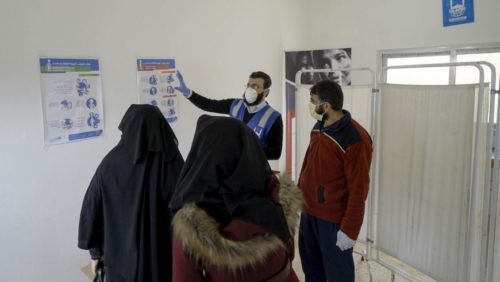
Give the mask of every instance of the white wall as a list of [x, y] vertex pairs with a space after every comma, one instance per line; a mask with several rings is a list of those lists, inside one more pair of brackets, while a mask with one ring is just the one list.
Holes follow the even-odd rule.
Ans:
[[465, 45], [495, 42], [500, 42], [498, 18], [497, 14], [500, 9], [500, 2], [495, 0], [474, 1], [475, 19], [474, 23], [449, 27], [442, 27], [442, 1], [430, 0], [411, 1], [405, 0], [382, 0], [378, 1], [358, 0], [316, 0], [307, 9], [306, 33], [298, 46], [287, 46], [289, 50], [310, 49], [319, 49], [333, 47], [352, 47], [353, 67], [367, 67], [376, 68], [377, 51], [391, 49], [446, 46], [453, 45]]
[[[91, 177], [102, 158], [119, 140], [118, 124], [129, 104], [137, 102], [135, 60], [139, 56], [175, 58], [190, 87], [208, 96], [219, 98], [235, 97], [241, 95], [249, 73], [255, 70], [265, 70], [275, 80], [270, 97], [270, 103], [280, 109], [281, 99], [282, 51], [284, 42], [294, 42], [294, 14], [298, 14], [298, 8], [286, 8], [284, 2], [292, 4], [299, 1], [239, 1], [229, 0], [207, 1], [185, 0], [181, 1], [159, 0], [135, 1], [1, 0], [0, 5], [0, 157], [0, 247], [2, 254], [0, 261], [0, 281], [87, 281], [80, 269], [90, 260], [87, 252], [77, 249], [77, 233], [80, 208], [83, 196]], [[105, 123], [105, 134], [102, 138], [55, 146], [44, 149], [41, 98], [38, 60], [39, 56], [70, 57], [99, 57], [102, 69]], [[202, 113], [187, 101], [182, 100], [180, 121], [175, 130], [179, 138], [181, 150], [185, 157], [189, 149], [197, 117]]]
[[[476, 23], [457, 27], [442, 28], [441, 2], [432, 0], [413, 1], [387, 0], [378, 1], [318, 0], [311, 1], [289, 0], [213, 0], [209, 1], [195, 0], [149, 0], [141, 1], [1, 0], [0, 5], [0, 165], [0, 281], [87, 281], [79, 269], [88, 262], [88, 255], [77, 248], [77, 226], [82, 198], [91, 177], [102, 158], [117, 142], [120, 135], [117, 126], [127, 107], [137, 101], [135, 63], [137, 57], [173, 57], [184, 74], [189, 86], [207, 96], [218, 98], [240, 96], [249, 73], [258, 69], [268, 72], [274, 80], [269, 101], [277, 108], [281, 108], [283, 64], [283, 49], [290, 50], [337, 47], [353, 47], [353, 65], [376, 67], [376, 50], [499, 41], [495, 13], [500, 10], [500, 3], [495, 0], [475, 1]], [[38, 60], [39, 56], [70, 57], [99, 57], [101, 63], [105, 109], [105, 137], [44, 149]], [[180, 148], [185, 157], [189, 149], [196, 119], [202, 112], [186, 101], [181, 101], [182, 117], [175, 129], [181, 143]]]

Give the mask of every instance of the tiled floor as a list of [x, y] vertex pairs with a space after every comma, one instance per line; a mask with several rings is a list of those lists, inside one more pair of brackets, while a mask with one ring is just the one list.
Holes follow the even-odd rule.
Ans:
[[[360, 255], [355, 253], [354, 255], [355, 267], [356, 270], [355, 279], [356, 282], [388, 282], [394, 281], [396, 282], [409, 281], [395, 273], [392, 278], [391, 271], [379, 264], [375, 262], [366, 263], [366, 261], [362, 261]], [[293, 266], [295, 271], [299, 277], [300, 281], [305, 281], [300, 262], [300, 257], [298, 251], [298, 246], [296, 246], [296, 256], [293, 262]], [[421, 274], [412, 273], [417, 277], [419, 281], [435, 281]], [[365, 248], [364, 244], [358, 243], [355, 248], [355, 252], [362, 253]], [[409, 272], [415, 271], [407, 268], [405, 270]], [[370, 280], [370, 273], [371, 275], [372, 280]]]

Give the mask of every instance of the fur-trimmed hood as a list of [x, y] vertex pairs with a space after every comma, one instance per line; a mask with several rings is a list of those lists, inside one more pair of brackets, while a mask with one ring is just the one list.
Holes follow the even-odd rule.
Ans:
[[[254, 265], [262, 261], [271, 253], [287, 246], [275, 235], [270, 233], [260, 236], [253, 237], [251, 240], [243, 241], [234, 241], [227, 239], [221, 235], [219, 223], [202, 209], [197, 206], [192, 202], [183, 206], [175, 215], [172, 222], [174, 235], [181, 244], [184, 250], [188, 256], [227, 270], [235, 270], [240, 269], [249, 265]], [[302, 210], [303, 200], [301, 191], [287, 176], [281, 176], [279, 179], [280, 188], [279, 193], [279, 200], [286, 218], [289, 228], [294, 229], [297, 223], [298, 217], [298, 213]]]

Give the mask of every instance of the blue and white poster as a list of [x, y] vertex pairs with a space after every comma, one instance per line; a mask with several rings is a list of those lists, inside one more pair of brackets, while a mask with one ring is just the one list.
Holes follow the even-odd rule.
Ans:
[[443, 26], [449, 26], [463, 24], [474, 22], [474, 13], [473, 0], [443, 0]]
[[100, 136], [103, 132], [103, 118], [102, 87], [98, 59], [92, 59], [42, 58], [41, 58], [40, 57], [41, 87], [44, 119], [45, 145], [51, 145], [75, 141]]
[[177, 81], [176, 77], [175, 60], [173, 59], [137, 59], [137, 74], [139, 103], [144, 104], [150, 104], [158, 107], [170, 124], [175, 123], [178, 119], [178, 94], [175, 89]]

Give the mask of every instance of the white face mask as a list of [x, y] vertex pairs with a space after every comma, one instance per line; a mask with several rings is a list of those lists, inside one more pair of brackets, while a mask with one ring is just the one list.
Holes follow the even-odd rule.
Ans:
[[318, 114], [315, 109], [316, 107], [316, 105], [310, 102], [309, 102], [308, 106], [311, 117], [317, 120], [321, 121], [323, 117], [323, 115], [322, 114]]
[[258, 94], [256, 90], [250, 87], [247, 87], [244, 94], [244, 99], [245, 97], [246, 102], [250, 104], [255, 102], [257, 100], [258, 96]]

